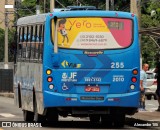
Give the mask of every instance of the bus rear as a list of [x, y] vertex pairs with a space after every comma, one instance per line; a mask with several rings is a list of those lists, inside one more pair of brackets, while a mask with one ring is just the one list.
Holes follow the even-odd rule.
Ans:
[[43, 62], [43, 89], [44, 107], [47, 109], [51, 109], [50, 113], [56, 110], [59, 115], [65, 116], [69, 115], [76, 116], [89, 116], [91, 121], [99, 121], [100, 119], [105, 122], [113, 121], [116, 123], [122, 119], [121, 126], [124, 122], [125, 114], [134, 114], [138, 108], [139, 94], [139, 71], [140, 63], [139, 56], [138, 29], [137, 20], [135, 16], [129, 13], [118, 12], [94, 11], [67, 11], [52, 14], [48, 16], [46, 22], [46, 29]]

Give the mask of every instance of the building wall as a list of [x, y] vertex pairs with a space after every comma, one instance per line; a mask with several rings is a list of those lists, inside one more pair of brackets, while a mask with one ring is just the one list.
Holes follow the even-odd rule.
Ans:
[[[5, 11], [5, 0], [0, 0], [0, 28], [4, 29], [5, 27], [5, 13], [4, 15]], [[13, 24], [14, 18], [14, 14], [9, 14], [8, 15], [9, 28], [11, 28]], [[14, 5], [15, 1], [16, 0], [8, 0], [8, 5]], [[12, 11], [14, 13], [13, 11], [15, 10], [13, 9], [8, 9], [8, 11]]]
[[[13, 69], [14, 67], [14, 63], [13, 62], [9, 62], [8, 65], [8, 69]], [[4, 69], [4, 62], [0, 62], [0, 69]]]
[[0, 0], [0, 28], [3, 28], [4, 30], [4, 6], [5, 0]]

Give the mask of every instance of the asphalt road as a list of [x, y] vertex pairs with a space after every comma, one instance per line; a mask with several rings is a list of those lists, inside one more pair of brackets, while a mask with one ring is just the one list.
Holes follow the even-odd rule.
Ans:
[[[91, 124], [87, 118], [75, 118], [71, 117], [65, 118], [60, 117], [60, 122], [54, 126], [46, 126], [35, 128], [30, 127], [29, 129], [32, 130], [40, 130], [38, 129], [47, 130], [53, 129], [58, 130], [81, 130], [96, 129], [98, 130], [107, 129], [110, 127], [105, 126], [101, 126], [103, 125], [99, 123], [95, 124]], [[18, 108], [18, 107], [14, 105], [14, 101], [12, 98], [0, 97], [0, 124], [1, 126], [2, 122], [7, 122], [7, 123], [11, 121], [15, 122], [16, 121], [23, 121], [23, 117], [22, 110]], [[150, 100], [146, 100], [146, 109], [151, 112], [156, 109], [158, 105], [157, 100], [153, 100], [154, 99]], [[29, 128], [23, 128], [19, 127], [13, 128], [2, 127], [4, 128], [0, 128], [0, 130], [25, 130]], [[144, 129], [142, 128], [137, 128], [133, 126], [131, 126], [125, 125], [124, 129]], [[115, 129], [116, 128], [109, 128], [111, 129]], [[41, 125], [39, 124], [38, 124], [39, 126]]]

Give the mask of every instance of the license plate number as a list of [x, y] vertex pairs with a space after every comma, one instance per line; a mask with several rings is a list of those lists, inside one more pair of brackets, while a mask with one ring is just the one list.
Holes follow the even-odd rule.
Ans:
[[88, 86], [86, 87], [85, 88], [85, 92], [100, 92], [100, 87], [95, 86], [97, 87], [92, 86]]

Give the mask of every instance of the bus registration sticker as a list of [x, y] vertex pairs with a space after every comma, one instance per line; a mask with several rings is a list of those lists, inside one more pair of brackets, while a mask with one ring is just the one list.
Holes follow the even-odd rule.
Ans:
[[89, 86], [85, 87], [85, 92], [100, 92], [100, 87], [94, 86]]

